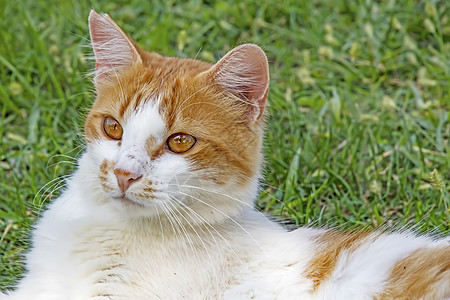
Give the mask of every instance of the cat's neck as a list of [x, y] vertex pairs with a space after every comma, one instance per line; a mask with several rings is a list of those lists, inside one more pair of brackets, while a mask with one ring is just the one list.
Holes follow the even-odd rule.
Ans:
[[191, 246], [205, 248], [207, 243], [212, 247], [225, 247], [238, 239], [240, 244], [257, 248], [260, 244], [264, 242], [268, 232], [273, 230], [279, 233], [284, 230], [278, 224], [271, 222], [261, 213], [246, 205], [239, 211], [228, 214], [211, 209], [207, 212], [198, 210], [196, 214], [178, 211], [169, 215], [164, 213], [152, 216], [133, 216], [125, 212], [122, 203], [116, 199], [108, 199], [100, 193], [93, 193], [85, 188], [82, 179], [82, 172], [77, 171], [68, 183], [68, 187], [64, 194], [51, 205], [56, 206], [46, 212], [56, 214], [51, 217], [57, 217], [70, 215], [73, 219], [75, 225], [70, 228], [78, 228], [86, 235], [90, 235], [85, 230], [90, 229], [92, 235], [103, 236], [103, 232], [119, 232], [124, 242], [130, 245], [143, 240], [151, 240], [155, 247], [166, 247], [183, 248], [186, 243], [194, 245]]

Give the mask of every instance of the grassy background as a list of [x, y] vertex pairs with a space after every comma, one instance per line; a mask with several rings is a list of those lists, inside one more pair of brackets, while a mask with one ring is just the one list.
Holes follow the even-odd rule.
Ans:
[[82, 118], [93, 99], [91, 81], [86, 75], [93, 66], [89, 60], [87, 16], [91, 7], [100, 12], [107, 12], [144, 48], [172, 56], [193, 57], [212, 62], [240, 43], [253, 42], [263, 46], [269, 58], [271, 70], [270, 117], [266, 142], [267, 159], [265, 184], [258, 204], [260, 208], [295, 224], [334, 224], [342, 227], [373, 226], [403, 222], [419, 224], [420, 229], [449, 234], [449, 198], [450, 158], [449, 154], [450, 58], [450, 2], [409, 0], [397, 1], [346, 0], [326, 1], [201, 1], [191, 0], [178, 3], [174, 1], [60, 1], [23, 0], [19, 1], [0, 1], [0, 153], [0, 289], [10, 285], [20, 273], [20, 255], [26, 247], [27, 233], [40, 208], [57, 195], [62, 181], [50, 181], [71, 172], [74, 160], [82, 148]]

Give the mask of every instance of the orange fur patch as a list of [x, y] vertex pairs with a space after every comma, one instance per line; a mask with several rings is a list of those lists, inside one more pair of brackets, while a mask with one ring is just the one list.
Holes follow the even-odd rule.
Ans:
[[419, 249], [395, 264], [392, 269], [384, 292], [374, 298], [378, 300], [397, 299], [446, 299], [450, 298], [450, 248], [445, 246], [432, 249], [425, 248]]
[[351, 253], [359, 247], [370, 238], [375, 240], [378, 235], [375, 233], [370, 234], [365, 232], [352, 233], [348, 232], [341, 232], [330, 230], [318, 236], [315, 241], [318, 246], [317, 254], [310, 260], [305, 272], [305, 277], [313, 281], [313, 288], [315, 292], [321, 284], [323, 282], [330, 278], [339, 260], [339, 257], [344, 253]]

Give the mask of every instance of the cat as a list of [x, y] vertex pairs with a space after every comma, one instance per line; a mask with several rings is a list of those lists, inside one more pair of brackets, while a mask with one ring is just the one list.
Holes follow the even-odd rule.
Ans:
[[92, 10], [89, 16], [90, 35], [96, 62], [94, 81], [96, 99], [86, 119], [85, 128], [86, 151], [78, 161], [78, 168], [68, 181], [65, 191], [50, 205], [36, 225], [32, 235], [32, 247], [26, 257], [26, 273], [16, 289], [0, 299], [320, 299], [450, 299], [450, 244], [448, 238], [435, 239], [407, 232], [342, 232], [332, 229], [304, 227], [290, 232], [254, 209], [261, 173], [265, 109], [269, 84], [268, 62], [265, 53], [257, 45], [245, 44], [234, 48], [214, 65], [190, 59], [167, 57], [141, 50], [108, 15], [101, 15]]

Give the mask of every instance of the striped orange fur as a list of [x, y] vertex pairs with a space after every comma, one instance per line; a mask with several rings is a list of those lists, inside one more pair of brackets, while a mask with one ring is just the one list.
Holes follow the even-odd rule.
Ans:
[[386, 286], [384, 291], [374, 298], [378, 300], [401, 299], [450, 299], [450, 252], [449, 247], [439, 247], [437, 248], [422, 248], [415, 251], [411, 254], [396, 263], [392, 268], [390, 275], [386, 282]]
[[307, 266], [305, 270], [305, 277], [313, 281], [313, 288], [315, 292], [318, 289], [322, 282], [327, 280], [333, 272], [340, 256], [344, 252], [352, 252], [369, 239], [373, 239], [376, 238], [377, 234], [373, 233], [372, 234], [364, 232], [342, 232], [331, 230], [317, 236], [314, 242], [315, 242], [317, 249], [316, 253]]

